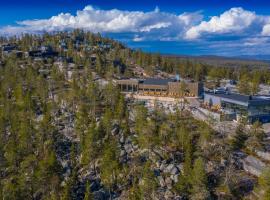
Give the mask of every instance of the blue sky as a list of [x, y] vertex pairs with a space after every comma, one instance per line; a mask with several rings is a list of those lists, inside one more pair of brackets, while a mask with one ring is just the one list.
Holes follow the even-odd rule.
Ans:
[[100, 32], [107, 36], [115, 38], [135, 48], [140, 48], [147, 51], [175, 54], [208, 55], [221, 55], [230, 56], [264, 54], [270, 54], [270, 1], [256, 0], [187, 0], [138, 0], [128, 4], [126, 0], [46, 0], [1, 0], [0, 5], [0, 35], [7, 35], [20, 34], [25, 32], [40, 33], [48, 31], [70, 30], [74, 28], [81, 28], [95, 32]]

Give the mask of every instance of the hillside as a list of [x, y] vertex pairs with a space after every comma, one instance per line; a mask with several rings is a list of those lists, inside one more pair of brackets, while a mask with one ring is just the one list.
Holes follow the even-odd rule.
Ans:
[[[194, 109], [185, 101], [177, 101], [181, 106], [175, 106], [171, 111], [165, 107], [159, 107], [155, 101], [152, 109], [148, 108], [145, 103], [124, 95], [114, 83], [117, 78], [143, 76], [134, 72], [138, 67], [149, 76], [154, 76], [159, 71], [165, 71], [169, 74], [180, 73], [182, 77], [205, 81], [207, 75], [219, 81], [223, 77], [239, 79], [245, 83], [256, 77], [254, 84], [265, 83], [270, 80], [268, 69], [258, 70], [224, 68], [172, 57], [135, 51], [114, 40], [79, 30], [74, 31], [40, 35], [27, 35], [17, 38], [1, 38], [0, 77], [0, 199], [23, 200], [93, 200], [139, 200], [143, 199], [174, 200], [242, 199], [247, 198], [256, 199], [256, 196], [264, 196], [269, 199], [270, 171], [265, 163], [269, 163], [269, 155], [265, 152], [269, 147], [268, 143], [269, 137], [265, 132], [261, 124], [247, 125], [245, 121], [217, 126], [211, 115], [204, 121], [197, 119], [193, 116]], [[236, 75], [245, 75], [244, 79]]]

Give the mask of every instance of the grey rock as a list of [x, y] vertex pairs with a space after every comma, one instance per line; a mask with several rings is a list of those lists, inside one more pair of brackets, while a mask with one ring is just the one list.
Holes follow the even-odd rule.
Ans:
[[166, 190], [164, 197], [166, 200], [173, 199], [174, 195], [173, 194], [170, 190]]
[[222, 158], [220, 162], [221, 166], [225, 167], [226, 165], [227, 167], [228, 161]]
[[170, 173], [175, 166], [173, 165], [175, 164], [169, 164], [164, 170], [165, 173]]
[[166, 185], [168, 189], [172, 189], [172, 185], [173, 183], [170, 177], [166, 177], [165, 180]]
[[173, 181], [175, 183], [179, 182], [178, 181], [178, 179], [179, 175], [177, 174], [175, 175], [171, 175], [170, 177]]
[[139, 148], [139, 146], [137, 145], [133, 145], [134, 152], [135, 150], [136, 152]]
[[120, 153], [120, 157], [125, 156], [126, 155], [126, 151], [125, 150], [121, 150]]
[[159, 183], [161, 187], [165, 187], [166, 185], [166, 184], [163, 177], [161, 176], [156, 177], [158, 178]]
[[263, 159], [269, 161], [270, 161], [270, 152], [256, 151], [255, 151], [257, 155], [258, 156]]
[[173, 175], [179, 174], [179, 172], [178, 168], [174, 166], [171, 170], [170, 173]]
[[131, 121], [135, 121], [135, 115], [132, 111], [130, 112], [129, 113], [129, 120]]
[[118, 134], [119, 132], [119, 127], [117, 126], [113, 128], [111, 132], [112, 135], [114, 136]]
[[160, 168], [161, 164], [161, 160], [160, 162], [159, 160], [155, 163], [157, 168]]
[[133, 151], [132, 145], [130, 144], [126, 144], [125, 143], [124, 148], [128, 154], [132, 153]]
[[125, 139], [123, 135], [122, 134], [119, 140], [120, 143], [123, 144], [125, 143]]
[[160, 166], [160, 170], [163, 171], [164, 171], [167, 166], [163, 161]]
[[179, 164], [176, 166], [180, 172], [183, 172], [183, 164]]
[[260, 176], [262, 172], [266, 166], [266, 164], [260, 160], [256, 158], [253, 156], [247, 156], [246, 158], [242, 160], [243, 164], [243, 167], [245, 171], [251, 174], [256, 176]]

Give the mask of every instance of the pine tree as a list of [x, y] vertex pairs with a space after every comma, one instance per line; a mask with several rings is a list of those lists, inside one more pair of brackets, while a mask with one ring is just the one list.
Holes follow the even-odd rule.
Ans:
[[121, 122], [121, 119], [123, 119], [125, 114], [126, 114], [125, 111], [126, 107], [125, 106], [125, 100], [123, 95], [120, 95], [119, 98], [116, 108], [115, 117], [117, 119]]
[[262, 174], [259, 178], [259, 190], [260, 188], [263, 192], [262, 200], [269, 200], [270, 198], [270, 169], [269, 167], [265, 169]]
[[210, 194], [207, 187], [207, 176], [205, 170], [204, 162], [202, 158], [199, 158], [195, 160], [194, 165], [192, 172], [191, 187], [192, 187], [191, 191], [191, 195], [190, 195], [192, 200], [204, 200], [209, 199], [210, 195]]
[[245, 73], [241, 75], [238, 85], [237, 84], [239, 92], [243, 94], [249, 95], [251, 93], [250, 88], [249, 81], [250, 83], [248, 75]]
[[248, 138], [245, 143], [248, 148], [255, 149], [263, 149], [263, 140], [265, 136], [265, 134], [263, 130], [262, 125], [261, 123], [257, 121], [252, 126], [250, 131], [248, 135]]
[[104, 145], [103, 157], [102, 155], [100, 168], [101, 174], [101, 178], [103, 182], [107, 189], [111, 192], [114, 184], [117, 183], [120, 166], [118, 160], [119, 151], [114, 140], [112, 140], [108, 142]]
[[151, 169], [151, 164], [152, 163], [148, 162], [143, 166], [142, 172], [142, 176], [141, 181], [139, 184], [139, 186], [143, 199], [154, 199], [155, 193], [155, 191], [158, 185], [153, 172]]
[[235, 132], [235, 134], [231, 140], [231, 146], [232, 150], [238, 150], [244, 147], [245, 142], [247, 139], [247, 134], [245, 132], [244, 128], [244, 124], [240, 123], [237, 128]]
[[87, 181], [85, 190], [84, 199], [85, 200], [90, 200], [94, 199], [92, 194], [91, 191], [89, 181]]

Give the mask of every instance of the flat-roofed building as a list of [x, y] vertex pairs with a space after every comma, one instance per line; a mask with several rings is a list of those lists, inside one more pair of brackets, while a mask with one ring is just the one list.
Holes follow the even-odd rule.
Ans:
[[139, 92], [149, 95], [167, 95], [168, 87], [168, 83], [172, 80], [168, 79], [160, 79], [148, 78], [150, 79], [146, 79], [140, 82], [139, 87]]
[[225, 113], [230, 113], [235, 115], [235, 119], [239, 116], [244, 117], [242, 118], [247, 118], [248, 122], [252, 123], [256, 121], [259, 121], [263, 123], [270, 122], [270, 96], [251, 96], [232, 93], [205, 93], [204, 96], [204, 103], [210, 107], [214, 107], [221, 111]]
[[137, 92], [141, 94], [148, 95], [162, 96], [179, 97], [183, 96], [182, 94], [184, 94], [184, 96], [191, 96], [197, 97], [202, 96], [203, 90], [203, 84], [199, 82], [190, 82], [184, 81], [184, 92], [180, 90], [183, 90], [181, 83], [181, 82], [177, 81], [174, 79], [161, 79], [149, 78], [144, 80], [130, 79], [118, 80], [117, 83], [119, 87], [122, 92]]

